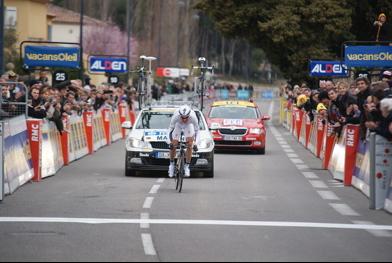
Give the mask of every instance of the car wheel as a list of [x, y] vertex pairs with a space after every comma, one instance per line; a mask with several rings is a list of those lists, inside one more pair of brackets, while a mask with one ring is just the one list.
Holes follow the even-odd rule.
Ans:
[[211, 161], [212, 163], [212, 167], [210, 171], [204, 173], [204, 177], [207, 178], [214, 178], [214, 152], [212, 155]]
[[258, 154], [265, 155], [266, 154], [266, 150], [267, 149], [263, 148], [257, 152], [260, 153]]
[[136, 171], [127, 169], [125, 173], [126, 177], [135, 177], [137, 172]]

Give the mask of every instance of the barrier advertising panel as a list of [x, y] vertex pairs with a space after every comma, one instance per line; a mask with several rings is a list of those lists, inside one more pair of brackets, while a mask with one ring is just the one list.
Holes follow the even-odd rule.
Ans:
[[376, 209], [384, 209], [385, 201], [388, 195], [389, 188], [391, 183], [392, 171], [392, 144], [388, 141], [382, 137], [377, 135], [376, 138], [376, 183], [375, 188], [376, 192]]
[[0, 157], [1, 161], [0, 166], [0, 201], [2, 201], [4, 197], [4, 179], [3, 162], [4, 164], [3, 155], [3, 124], [4, 123], [0, 122]]
[[33, 166], [31, 158], [30, 147], [28, 140], [26, 121], [26, 117], [22, 116], [10, 120], [5, 124], [4, 135], [4, 164], [5, 184], [4, 182], [5, 190], [5, 194], [12, 194], [17, 189], [33, 178]]
[[368, 197], [370, 196], [370, 191], [369, 187], [370, 183], [370, 153], [369, 142], [365, 141], [360, 141], [359, 144], [357, 152], [356, 165], [354, 175], [354, 177], [352, 181], [352, 185], [356, 188], [360, 190], [362, 192]]
[[354, 172], [357, 152], [358, 147], [360, 138], [360, 127], [357, 125], [347, 125], [346, 132], [346, 146], [345, 167], [345, 171], [344, 182], [345, 186], [351, 186], [352, 184], [352, 180]]

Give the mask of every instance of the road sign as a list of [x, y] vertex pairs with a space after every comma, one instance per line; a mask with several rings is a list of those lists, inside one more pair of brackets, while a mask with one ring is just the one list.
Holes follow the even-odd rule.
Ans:
[[119, 84], [120, 80], [118, 76], [117, 76], [112, 75], [108, 77], [108, 83], [109, 83], [113, 85], [115, 85]]
[[69, 79], [68, 76], [67, 72], [60, 70], [53, 72], [53, 82], [56, 83], [61, 83], [67, 81]]

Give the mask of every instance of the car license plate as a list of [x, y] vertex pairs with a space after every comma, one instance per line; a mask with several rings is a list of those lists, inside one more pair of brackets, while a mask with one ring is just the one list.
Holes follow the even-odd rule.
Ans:
[[170, 159], [170, 152], [159, 152], [156, 154], [156, 158], [159, 159]]
[[242, 141], [243, 139], [243, 137], [241, 136], [224, 136], [224, 141]]

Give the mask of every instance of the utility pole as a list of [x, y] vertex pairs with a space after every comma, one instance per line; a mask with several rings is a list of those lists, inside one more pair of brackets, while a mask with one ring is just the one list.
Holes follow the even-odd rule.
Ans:
[[83, 85], [84, 83], [84, 78], [83, 80], [84, 70], [84, 64], [83, 59], [84, 61], [83, 55], [84, 51], [83, 50], [83, 34], [84, 16], [84, 0], [80, 0], [80, 56], [81, 54], [80, 63], [80, 80], [81, 78]]
[[5, 13], [4, 8], [4, 0], [0, 0], [0, 41], [0, 77], [4, 72], [4, 17]]
[[130, 74], [129, 72], [131, 67], [131, 63], [130, 62], [131, 58], [130, 54], [131, 50], [130, 44], [131, 46], [131, 12], [130, 7], [132, 2], [130, 1], [132, 0], [128, 0], [126, 3], [126, 21], [127, 39], [127, 51], [128, 67], [127, 80], [127, 84], [129, 84], [129, 80]]

